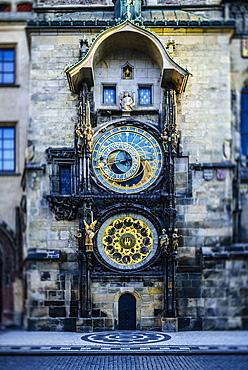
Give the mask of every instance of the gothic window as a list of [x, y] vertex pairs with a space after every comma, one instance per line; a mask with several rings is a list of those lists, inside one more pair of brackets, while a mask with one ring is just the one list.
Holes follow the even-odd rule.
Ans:
[[60, 194], [64, 195], [68, 195], [71, 194], [72, 191], [71, 186], [72, 181], [71, 177], [72, 173], [71, 169], [71, 165], [59, 165], [59, 182]]
[[67, 149], [61, 148], [63, 149], [58, 148], [56, 149], [50, 148], [46, 150], [47, 154], [47, 160], [49, 165], [50, 179], [50, 186], [51, 194], [62, 195], [68, 195], [76, 193], [76, 188], [75, 151], [74, 149]]
[[103, 88], [103, 104], [109, 104], [107, 105], [116, 104], [116, 86], [114, 85], [104, 85]]
[[248, 86], [247, 86], [245, 87], [244, 87], [241, 93], [241, 123], [240, 127], [241, 141], [241, 155], [248, 157]]
[[0, 173], [3, 172], [14, 172], [15, 170], [15, 127], [0, 127]]
[[11, 85], [15, 84], [15, 49], [11, 48], [0, 48], [0, 85]]
[[138, 104], [141, 105], [148, 105], [152, 104], [152, 87], [150, 86], [141, 86], [141, 84], [138, 88]]

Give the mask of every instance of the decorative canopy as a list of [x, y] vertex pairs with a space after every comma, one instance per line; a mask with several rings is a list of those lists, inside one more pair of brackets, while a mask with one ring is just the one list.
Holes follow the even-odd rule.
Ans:
[[178, 93], [184, 92], [189, 73], [188, 71], [178, 65], [168, 54], [164, 46], [155, 34], [127, 20], [124, 22], [116, 26], [106, 30], [97, 36], [84, 58], [65, 70], [69, 83], [71, 91], [78, 94], [79, 93], [83, 82], [87, 83], [89, 87], [94, 86], [94, 69], [103, 57], [115, 50], [128, 49], [134, 49], [148, 55], [158, 66], [161, 71], [161, 87], [165, 87], [172, 84]]

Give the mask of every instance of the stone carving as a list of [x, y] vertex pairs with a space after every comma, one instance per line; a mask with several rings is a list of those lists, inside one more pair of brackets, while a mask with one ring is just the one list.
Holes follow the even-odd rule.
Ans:
[[50, 163], [52, 163], [53, 159], [56, 158], [62, 159], [67, 158], [75, 158], [75, 152], [74, 148], [72, 149], [58, 148], [54, 149], [52, 148], [48, 148], [46, 151], [47, 162]]
[[94, 132], [91, 125], [90, 116], [90, 103], [88, 100], [85, 104], [84, 108], [81, 101], [80, 103], [79, 110], [79, 114], [80, 120], [78, 124], [75, 129], [77, 137], [77, 147], [79, 152], [82, 152], [83, 148], [85, 148], [86, 152], [91, 153], [92, 151], [93, 142], [93, 138]]
[[76, 219], [78, 211], [78, 208], [80, 204], [80, 200], [72, 197], [58, 197], [47, 195], [47, 199], [49, 203], [49, 207], [50, 209], [55, 215], [56, 220], [72, 220]]
[[80, 250], [82, 245], [82, 234], [80, 229], [77, 229], [77, 233], [73, 236], [77, 239], [78, 246], [78, 250]]
[[134, 102], [133, 93], [126, 91], [122, 94], [120, 101], [120, 105], [123, 110], [125, 110], [129, 111], [133, 110], [134, 104]]
[[229, 9], [229, 15], [230, 19], [234, 19], [236, 23], [236, 33], [246, 33], [248, 30], [248, 18], [247, 20], [248, 5], [243, 2], [245, 1], [241, 2], [235, 2], [234, 4], [230, 4]]

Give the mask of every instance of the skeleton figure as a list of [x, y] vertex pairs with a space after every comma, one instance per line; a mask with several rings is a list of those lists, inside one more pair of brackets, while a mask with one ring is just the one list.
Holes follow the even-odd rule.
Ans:
[[165, 152], [168, 152], [168, 142], [169, 138], [167, 132], [168, 131], [164, 131], [162, 135], [161, 136], [162, 139], [164, 144]]
[[172, 235], [172, 249], [176, 254], [177, 252], [177, 251], [179, 244], [179, 238], [183, 236], [182, 235], [178, 235], [178, 229], [174, 229], [174, 231]]

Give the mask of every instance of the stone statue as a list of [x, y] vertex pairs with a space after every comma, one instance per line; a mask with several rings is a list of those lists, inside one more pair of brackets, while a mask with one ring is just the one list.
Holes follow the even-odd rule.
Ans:
[[94, 245], [93, 244], [93, 238], [96, 232], [95, 233], [95, 228], [97, 221], [98, 220], [92, 221], [90, 225], [87, 224], [85, 220], [84, 219], [85, 230], [86, 228], [85, 242], [85, 246], [86, 252], [92, 252], [93, 250]]
[[166, 235], [166, 230], [164, 229], [162, 229], [162, 233], [159, 238], [160, 240], [160, 248], [166, 252], [167, 252], [168, 247], [169, 243], [169, 239], [170, 240], [167, 234]]
[[129, 92], [125, 91], [122, 98], [121, 97], [120, 104], [122, 109], [125, 110], [131, 111], [132, 110], [134, 105], [134, 101]]
[[131, 6], [134, 6], [135, 2], [134, 0], [126, 0], [126, 7], [127, 11], [126, 16], [127, 14], [127, 18], [129, 21], [132, 17], [131, 8]]

